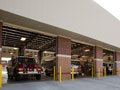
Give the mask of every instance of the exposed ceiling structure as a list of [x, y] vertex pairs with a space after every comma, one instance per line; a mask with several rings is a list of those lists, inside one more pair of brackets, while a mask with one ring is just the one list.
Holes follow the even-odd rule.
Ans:
[[91, 46], [79, 43], [75, 42], [72, 42], [72, 48], [71, 46], [72, 50], [72, 55], [79, 55], [79, 57], [84, 56], [93, 56], [93, 46]]
[[104, 49], [103, 52], [103, 56], [114, 56], [115, 54], [115, 52], [108, 50]]
[[[17, 47], [20, 48], [32, 49], [44, 51], [49, 51], [56, 52], [56, 37], [54, 37], [46, 35], [40, 33], [32, 32], [22, 29], [10, 26], [9, 26], [5, 24], [4, 26], [3, 24], [3, 34], [2, 38], [3, 38], [2, 42], [3, 46]], [[84, 44], [72, 41], [71, 44], [72, 44], [71, 47], [72, 52], [70, 53], [73, 55], [78, 55], [79, 57], [84, 56], [93, 56], [93, 46], [86, 45]], [[104, 56], [107, 55], [113, 55], [113, 52], [109, 51], [104, 49], [103, 53], [105, 53]], [[26, 40], [25, 41], [21, 41], [21, 38], [26, 38]]]
[[[32, 32], [22, 29], [6, 25], [3, 25], [3, 40], [2, 42], [3, 46], [8, 46], [22, 48], [32, 49], [44, 51], [44, 50], [49, 51], [55, 52], [56, 50], [56, 37], [54, 37], [38, 33], [34, 32]], [[81, 55], [85, 54], [86, 55], [91, 54], [92, 50], [93, 47], [91, 46], [86, 45], [75, 42], [72, 42], [72, 48], [71, 46], [72, 52], [72, 54], [77, 54]], [[85, 50], [88, 49], [91, 51], [89, 52], [85, 52], [83, 54], [84, 49]], [[21, 41], [21, 38], [26, 38], [26, 40], [25, 41]]]
[[[3, 46], [8, 46], [22, 48], [32, 49], [43, 50], [48, 50], [53, 51], [52, 49], [54, 48], [51, 48], [55, 45], [56, 39], [57, 38], [45, 35], [39, 33], [31, 32], [17, 28], [8, 26], [6, 25], [4, 25], [3, 28], [3, 34], [2, 38], [3, 38], [2, 42]], [[27, 40], [23, 41], [19, 40], [22, 38], [24, 38]]]

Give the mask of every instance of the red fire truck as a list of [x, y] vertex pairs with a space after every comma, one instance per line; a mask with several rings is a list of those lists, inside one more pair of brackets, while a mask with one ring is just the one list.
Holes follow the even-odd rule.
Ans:
[[8, 78], [10, 79], [14, 79], [18, 81], [19, 80], [24, 77], [30, 77], [28, 76], [32, 77], [30, 76], [36, 77], [37, 80], [40, 80], [41, 78], [41, 76], [42, 68], [39, 67], [34, 58], [22, 57], [17, 57], [15, 58], [16, 57], [12, 58], [13, 59], [9, 61], [8, 64], [7, 70], [8, 74]]

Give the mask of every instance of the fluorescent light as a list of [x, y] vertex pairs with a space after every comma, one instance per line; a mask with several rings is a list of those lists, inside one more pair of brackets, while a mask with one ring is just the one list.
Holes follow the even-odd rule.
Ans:
[[91, 50], [87, 49], [86, 48], [85, 52], [89, 52]]
[[38, 55], [33, 55], [36, 56]]
[[44, 51], [44, 53], [47, 53], [47, 51]]
[[24, 41], [27, 39], [25, 37], [20, 37], [22, 38], [19, 40]]
[[84, 57], [86, 56], [81, 56]]
[[14, 48], [12, 49], [17, 50], [19, 48]]
[[12, 52], [9, 54], [14, 54]]
[[12, 59], [10, 58], [2, 57], [1, 60], [4, 61], [8, 61]]

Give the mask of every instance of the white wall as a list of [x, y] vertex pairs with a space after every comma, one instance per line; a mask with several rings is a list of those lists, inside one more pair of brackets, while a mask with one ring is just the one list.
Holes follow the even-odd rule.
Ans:
[[81, 34], [107, 43], [115, 46], [120, 47], [119, 35], [120, 33], [120, 22], [106, 11], [92, 0], [0, 0], [0, 9], [2, 9], [16, 14], [30, 18], [38, 21], [53, 25], [67, 30]]

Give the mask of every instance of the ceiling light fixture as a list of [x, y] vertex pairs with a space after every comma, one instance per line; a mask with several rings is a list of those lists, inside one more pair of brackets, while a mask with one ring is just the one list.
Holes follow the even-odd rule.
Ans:
[[44, 51], [44, 53], [49, 53], [46, 51]]
[[16, 48], [12, 48], [15, 50], [19, 49], [15, 47]]
[[91, 50], [87, 49], [86, 48], [85, 52], [89, 52]]
[[10, 54], [12, 55], [14, 53], [11, 52]]
[[24, 41], [27, 39], [25, 37], [20, 37], [22, 38], [19, 40]]
[[84, 57], [86, 56], [81, 56]]

